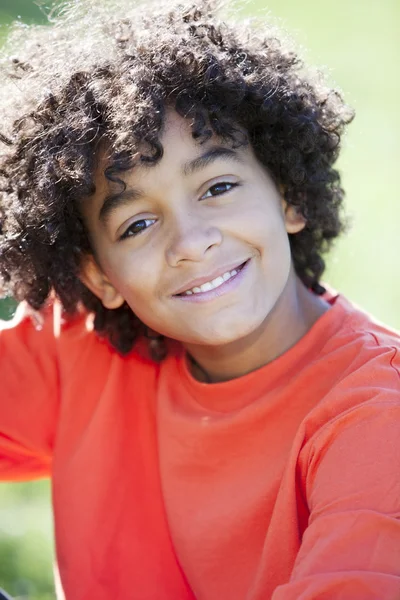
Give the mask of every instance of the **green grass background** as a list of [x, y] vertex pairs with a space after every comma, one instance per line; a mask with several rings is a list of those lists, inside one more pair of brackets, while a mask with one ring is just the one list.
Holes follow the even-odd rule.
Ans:
[[[339, 164], [347, 194], [346, 207], [353, 223], [350, 233], [337, 244], [329, 259], [325, 280], [381, 320], [396, 328], [400, 328], [400, 270], [398, 264], [398, 248], [400, 217], [397, 179], [400, 171], [400, 112], [398, 106], [400, 94], [400, 79], [398, 72], [400, 49], [398, 26], [400, 19], [400, 3], [396, 0], [337, 0], [333, 2], [326, 0], [272, 0], [268, 2], [251, 0], [246, 3], [236, 2], [243, 16], [256, 14], [261, 17], [268, 13], [290, 31], [299, 44], [308, 49], [306, 56], [309, 61], [328, 70], [330, 80], [344, 91], [346, 99], [356, 110], [356, 118], [343, 142], [343, 151]], [[49, 481], [21, 484], [3, 484], [0, 488], [0, 585], [16, 596], [38, 600], [54, 598], [52, 575], [53, 548]], [[0, 41], [5, 37], [7, 24], [20, 15], [24, 22], [44, 21], [43, 13], [32, 0], [0, 0]], [[5, 318], [13, 308], [9, 302], [0, 306], [0, 314]]]

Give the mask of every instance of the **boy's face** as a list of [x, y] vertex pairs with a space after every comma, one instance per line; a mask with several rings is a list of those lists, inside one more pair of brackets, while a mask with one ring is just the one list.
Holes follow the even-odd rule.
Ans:
[[126, 183], [128, 194], [116, 202], [104, 199], [111, 193], [103, 174], [105, 163], [99, 167], [96, 193], [85, 201], [82, 210], [96, 259], [84, 261], [81, 279], [102, 301], [107, 308], [116, 308], [126, 301], [139, 319], [156, 332], [188, 344], [217, 345], [235, 341], [262, 328], [273, 308], [282, 300], [289, 281], [294, 278], [287, 232], [294, 233], [304, 228], [304, 221], [292, 208], [287, 207], [272, 179], [256, 159], [249, 146], [233, 150], [214, 137], [202, 146], [193, 140], [189, 123], [172, 111], [168, 115], [162, 140], [165, 156], [154, 166], [140, 166], [120, 176]]

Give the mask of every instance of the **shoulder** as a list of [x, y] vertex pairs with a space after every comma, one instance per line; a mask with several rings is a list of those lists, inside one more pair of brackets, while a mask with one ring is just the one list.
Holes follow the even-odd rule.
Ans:
[[324, 495], [332, 504], [341, 502], [340, 498], [355, 497], [360, 494], [366, 498], [369, 485], [380, 489], [379, 502], [394, 501], [394, 491], [398, 489], [398, 474], [400, 466], [400, 368], [399, 361], [400, 339], [398, 333], [378, 322], [343, 298], [338, 297], [339, 307], [343, 312], [344, 317], [335, 335], [326, 342], [320, 357], [321, 363], [326, 365], [325, 372], [331, 383], [324, 394], [303, 421], [301, 430], [300, 451], [298, 459], [299, 477], [303, 483], [306, 496], [311, 504], [315, 498], [315, 490], [324, 491]]
[[333, 370], [336, 362], [339, 367], [336, 384], [345, 387], [355, 388], [362, 386], [394, 388], [396, 391], [400, 391], [400, 333], [381, 323], [342, 296], [337, 296], [334, 301], [342, 315], [340, 325], [333, 336], [327, 340], [322, 352], [323, 359], [332, 365]]
[[382, 324], [341, 296], [337, 296], [334, 301], [335, 313], [341, 313], [340, 325], [332, 336], [327, 339], [316, 362], [316, 372], [319, 368], [319, 377], [324, 379], [324, 393], [307, 416], [304, 423], [305, 443], [314, 447], [326, 444], [328, 439], [333, 439], [341, 428], [358, 427], [358, 423], [366, 420], [370, 422], [372, 429], [378, 421], [378, 415], [383, 414], [385, 423], [392, 419], [399, 421], [400, 417], [400, 337], [398, 332]]

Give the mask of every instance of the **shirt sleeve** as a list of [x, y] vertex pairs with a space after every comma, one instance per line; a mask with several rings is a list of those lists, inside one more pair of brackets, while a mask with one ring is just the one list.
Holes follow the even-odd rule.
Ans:
[[400, 404], [398, 392], [389, 392], [383, 397], [369, 401], [337, 418], [320, 432], [307, 457], [307, 465], [302, 474], [307, 503], [310, 510], [309, 522], [303, 536], [301, 545], [290, 580], [287, 584], [277, 587], [271, 600], [400, 600]]
[[53, 321], [51, 312], [41, 321], [24, 313], [22, 305], [12, 322], [0, 322], [0, 480], [26, 480], [46, 476], [50, 473], [58, 410], [59, 390], [57, 361], [53, 328]]

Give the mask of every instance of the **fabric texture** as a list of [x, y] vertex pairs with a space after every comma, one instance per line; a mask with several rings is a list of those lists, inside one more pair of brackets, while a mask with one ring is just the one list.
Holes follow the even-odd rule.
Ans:
[[331, 296], [331, 307], [296, 345], [268, 365], [240, 378], [210, 385], [193, 379], [182, 347], [172, 343], [167, 359], [158, 366], [146, 357], [143, 347], [122, 358], [90, 331], [84, 318], [61, 324], [48, 313], [39, 332], [30, 318], [22, 318], [0, 331], [0, 480], [19, 480], [51, 476], [58, 566], [66, 600], [226, 600], [400, 600], [400, 337], [366, 315], [340, 296]]

